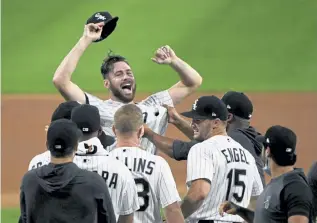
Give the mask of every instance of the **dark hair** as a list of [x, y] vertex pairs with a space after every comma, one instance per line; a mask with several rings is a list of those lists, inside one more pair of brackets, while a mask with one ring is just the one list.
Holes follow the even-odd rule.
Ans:
[[129, 64], [125, 57], [118, 55], [112, 54], [114, 53], [110, 50], [108, 53], [108, 55], [103, 61], [101, 67], [101, 73], [104, 79], [106, 79], [109, 72], [113, 71], [114, 64], [118, 62], [124, 62], [128, 64]]
[[76, 149], [77, 146], [73, 146], [75, 147], [69, 147], [60, 151], [58, 150], [50, 150], [51, 156], [57, 158], [65, 158], [71, 156]]
[[297, 159], [297, 155], [295, 154], [291, 154], [287, 156], [287, 155], [283, 157], [280, 157], [276, 155], [272, 154], [271, 156], [273, 160], [274, 160], [277, 165], [282, 166], [292, 166], [296, 163]]

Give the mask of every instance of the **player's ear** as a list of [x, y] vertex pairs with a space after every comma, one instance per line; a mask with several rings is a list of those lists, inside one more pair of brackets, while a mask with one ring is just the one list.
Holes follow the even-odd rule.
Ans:
[[265, 151], [267, 157], [271, 157], [270, 147], [267, 147]]
[[112, 129], [115, 136], [118, 135], [116, 133], [116, 129], [115, 128], [113, 124]]
[[104, 87], [108, 89], [110, 88], [110, 83], [108, 79], [104, 79]]
[[230, 122], [233, 120], [233, 115], [234, 114], [230, 113], [229, 112], [227, 121]]
[[141, 127], [139, 129], [138, 134], [138, 138], [142, 138], [144, 134], [144, 127], [142, 124]]

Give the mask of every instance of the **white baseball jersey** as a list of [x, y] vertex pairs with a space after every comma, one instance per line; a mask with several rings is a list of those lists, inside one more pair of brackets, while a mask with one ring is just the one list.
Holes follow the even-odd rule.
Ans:
[[[167, 110], [161, 105], [165, 104], [169, 106], [174, 106], [173, 102], [168, 90], [159, 92], [150, 96], [136, 105], [141, 109], [143, 113], [144, 121], [150, 129], [159, 134], [164, 135], [166, 131], [168, 123], [167, 117]], [[97, 107], [99, 111], [101, 118], [101, 124], [104, 132], [108, 135], [115, 136], [112, 130], [114, 119], [114, 114], [121, 106], [125, 105], [125, 103], [114, 101], [110, 99], [108, 100], [102, 100], [97, 97], [92, 95], [88, 93], [85, 93], [90, 104]], [[156, 154], [156, 149], [154, 145], [147, 139], [143, 138], [141, 143], [141, 147], [146, 149], [149, 153]]]
[[223, 217], [219, 215], [219, 207], [223, 202], [227, 200], [246, 208], [249, 204], [251, 196], [259, 196], [263, 189], [262, 183], [257, 169], [254, 157], [237, 142], [228, 136], [222, 136], [218, 135], [195, 145], [191, 149], [188, 156], [187, 165], [187, 177], [186, 182], [188, 187], [190, 187], [192, 181], [199, 179], [204, 179], [210, 182], [211, 184], [210, 192], [204, 201], [201, 207], [186, 219], [186, 222], [196, 223], [200, 220], [209, 220], [233, 222], [243, 222], [242, 218], [236, 215], [229, 215], [227, 214]]
[[[112, 157], [110, 157], [108, 152], [102, 146], [98, 138], [92, 138], [92, 139], [79, 143], [74, 162], [80, 168], [97, 173], [103, 177], [107, 183], [117, 221], [119, 216], [120, 215], [126, 215], [136, 212], [140, 207], [138, 201], [137, 187], [131, 173], [127, 167], [121, 162]], [[30, 163], [29, 170], [50, 163], [50, 152], [48, 151], [34, 157]]]
[[138, 188], [138, 191], [140, 208], [134, 215], [134, 223], [157, 223], [162, 222], [160, 211], [161, 208], [164, 208], [172, 203], [180, 201], [180, 199], [171, 170], [167, 162], [161, 157], [148, 153], [148, 152], [136, 147], [120, 147], [122, 148], [117, 148], [110, 152], [110, 156], [112, 156], [123, 162], [129, 169], [131, 171]]

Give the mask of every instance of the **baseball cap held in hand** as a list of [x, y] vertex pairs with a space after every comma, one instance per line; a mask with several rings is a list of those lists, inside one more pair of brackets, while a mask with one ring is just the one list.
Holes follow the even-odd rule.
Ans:
[[103, 29], [100, 38], [93, 42], [98, 42], [103, 40], [107, 38], [115, 29], [119, 18], [117, 17], [112, 17], [110, 13], [106, 11], [102, 12], [97, 12], [92, 15], [86, 22], [86, 24], [92, 23], [96, 24], [97, 23], [104, 22], [105, 26], [104, 24]]

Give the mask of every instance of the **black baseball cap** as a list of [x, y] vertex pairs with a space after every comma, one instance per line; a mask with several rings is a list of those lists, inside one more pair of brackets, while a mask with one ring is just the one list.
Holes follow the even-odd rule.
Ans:
[[198, 119], [216, 119], [218, 118], [223, 121], [226, 121], [228, 117], [228, 111], [223, 101], [217, 97], [213, 95], [211, 96], [203, 96], [197, 99], [194, 103], [191, 111], [180, 113], [184, 116], [189, 118]]
[[280, 165], [285, 165], [291, 161], [295, 158], [296, 158], [296, 149], [297, 137], [295, 133], [290, 129], [279, 125], [275, 125], [275, 126], [270, 127], [266, 132], [264, 136], [258, 136], [257, 135], [256, 140], [262, 143], [264, 143], [263, 144], [265, 148], [270, 147], [270, 151], [272, 154], [272, 156], [279, 166]]
[[76, 145], [77, 145], [82, 134], [81, 133], [76, 124], [70, 120], [64, 119], [58, 119], [60, 120], [52, 121], [50, 125], [47, 132], [47, 145], [48, 149], [53, 153], [51, 154], [55, 154], [57, 153], [61, 155], [66, 154], [64, 155], [70, 154], [74, 150]]
[[101, 127], [101, 125], [100, 116], [98, 108], [94, 106], [87, 104], [83, 104], [79, 106], [75, 108], [74, 108], [71, 114], [71, 120], [75, 123], [76, 123], [78, 127], [82, 132], [84, 134], [88, 134], [99, 131]]
[[93, 42], [98, 42], [103, 40], [107, 38], [115, 29], [117, 24], [117, 22], [119, 19], [119, 17], [112, 17], [110, 13], [106, 11], [102, 12], [97, 12], [92, 15], [86, 22], [86, 24], [92, 23], [96, 24], [97, 23], [104, 22], [103, 30], [99, 39]]
[[59, 119], [71, 119], [71, 113], [74, 108], [80, 105], [77, 101], [67, 101], [62, 103], [56, 108], [51, 117], [51, 122], [55, 121]]
[[228, 91], [230, 92], [225, 93], [222, 98], [221, 100], [225, 103], [229, 113], [233, 113], [232, 114], [242, 118], [245, 119], [249, 119], [252, 117], [253, 109], [253, 105], [251, 101], [244, 93], [240, 92], [232, 91]]

